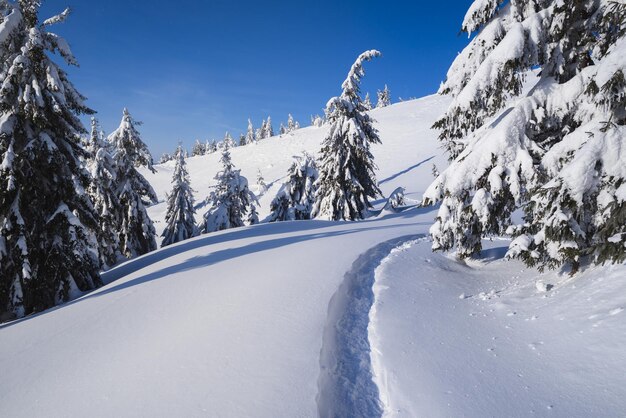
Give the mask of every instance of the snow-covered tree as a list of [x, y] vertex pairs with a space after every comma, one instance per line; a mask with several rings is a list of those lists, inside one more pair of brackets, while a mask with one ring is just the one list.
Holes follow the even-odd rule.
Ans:
[[159, 160], [159, 164], [163, 164], [167, 162], [172, 160], [174, 158], [168, 153], [163, 153], [160, 158]]
[[245, 139], [246, 144], [249, 144], [256, 143], [257, 139], [257, 137], [255, 134], [254, 128], [250, 119], [248, 119], [248, 125], [246, 134]]
[[152, 165], [152, 158], [137, 129], [139, 123], [134, 120], [126, 108], [124, 109], [122, 119], [119, 127], [109, 135], [108, 140], [113, 149], [113, 156], [117, 169], [116, 177], [118, 185], [120, 208], [120, 227], [119, 232], [121, 253], [129, 259], [156, 250], [155, 229], [146, 209], [146, 205], [157, 202], [156, 193], [146, 179], [137, 171], [137, 167], [145, 167], [154, 172]]
[[198, 156], [205, 155], [206, 151], [206, 146], [199, 141], [201, 140], [196, 140], [192, 148], [191, 156]]
[[[391, 104], [391, 99], [390, 92], [387, 85], [385, 85], [383, 90], [377, 92], [377, 101], [376, 108], [380, 108], [388, 106]], [[370, 103], [370, 107], [371, 109], [371, 105]]]
[[263, 176], [260, 169], [258, 169], [257, 172], [257, 176], [256, 183], [258, 192], [260, 195], [265, 193], [267, 190], [267, 184], [266, 184]]
[[[441, 202], [436, 222], [431, 229], [434, 249], [449, 250], [456, 247], [459, 256], [466, 257], [480, 251], [482, 237], [509, 232], [517, 237], [511, 244], [509, 256], [522, 258], [529, 266], [556, 267], [569, 262], [576, 268], [582, 257], [589, 256], [596, 262], [623, 262], [626, 257], [626, 225], [616, 219], [624, 218], [626, 195], [626, 149], [623, 145], [626, 134], [626, 72], [625, 3], [605, 0], [571, 0], [498, 1], [476, 0], [467, 12], [462, 28], [467, 33], [478, 32], [452, 65], [439, 93], [452, 95], [454, 99], [447, 112], [435, 125], [452, 161], [448, 169], [441, 173], [425, 194], [426, 203]], [[526, 216], [524, 225], [511, 225], [511, 212], [522, 207]], [[540, 73], [529, 71], [540, 67]]]
[[271, 117], [268, 116], [267, 120], [263, 125], [263, 131], [262, 136], [264, 139], [269, 138], [274, 136], [274, 133], [271, 120]]
[[265, 139], [264, 135], [265, 135], [266, 126], [266, 122], [267, 121], [263, 120], [261, 126], [262, 127], [257, 128], [255, 132], [255, 138], [257, 141], [260, 140]]
[[279, 134], [282, 135], [286, 134], [288, 132], [286, 127], [281, 123], [279, 129]]
[[119, 238], [117, 232], [120, 226], [119, 217], [119, 210], [120, 204], [118, 194], [119, 194], [116, 175], [117, 169], [115, 162], [112, 157], [103, 138], [96, 118], [91, 118], [92, 127], [89, 145], [92, 155], [87, 167], [91, 175], [91, 179], [88, 191], [98, 216], [98, 237], [100, 258], [102, 266], [106, 269], [116, 264], [121, 258]]
[[184, 151], [180, 144], [175, 155], [175, 159], [176, 163], [172, 179], [172, 190], [167, 196], [167, 209], [165, 217], [166, 226], [162, 234], [162, 247], [188, 239], [196, 235], [197, 231], [195, 223], [195, 213], [193, 191], [190, 186], [190, 181], [188, 172], [186, 166]]
[[228, 145], [223, 148], [221, 160], [222, 169], [215, 177], [217, 184], [214, 190], [207, 199], [208, 211], [204, 214], [202, 223], [200, 226], [200, 233], [208, 233], [221, 230], [244, 226], [247, 219], [250, 223], [250, 218], [246, 215], [251, 214], [251, 205], [257, 200], [255, 196], [249, 189], [247, 179], [241, 175], [240, 170], [236, 170], [232, 162]]
[[320, 155], [320, 174], [313, 216], [333, 220], [349, 220], [362, 219], [371, 205], [369, 199], [381, 195], [374, 174], [375, 167], [374, 159], [370, 149], [371, 144], [380, 143], [377, 131], [373, 125], [373, 121], [367, 112], [360, 97], [360, 80], [364, 76], [363, 63], [381, 55], [377, 50], [370, 50], [361, 54], [353, 65], [342, 87], [343, 91], [341, 96], [330, 99], [326, 107], [326, 112], [330, 129], [322, 144]]
[[69, 14], [68, 10], [41, 23], [38, 18], [39, 0], [21, 0], [16, 2], [1, 1], [0, 13], [0, 321], [19, 317], [48, 308], [100, 285], [97, 231], [97, 214], [87, 193], [89, 177], [81, 162], [88, 155], [80, 143], [80, 136], [87, 133], [78, 116], [93, 113], [84, 103], [84, 98], [69, 81], [67, 73], [50, 58], [57, 54], [69, 65], [78, 65], [66, 41], [48, 30], [52, 25], [64, 21]]
[[238, 147], [239, 146], [243, 146], [247, 145], [246, 138], [246, 136], [244, 134], [240, 134], [239, 141]]
[[366, 92], [365, 100], [364, 98], [363, 104], [366, 110], [372, 110], [373, 106], [371, 100], [369, 92], [367, 94]]
[[233, 138], [228, 131], [226, 133], [222, 143], [222, 147], [225, 149], [230, 149], [235, 147], [236, 146], [235, 142]]
[[268, 222], [294, 220], [306, 220], [311, 219], [311, 214], [315, 202], [316, 182], [319, 176], [318, 170], [314, 158], [304, 152], [303, 155], [294, 157], [294, 161], [289, 169], [288, 180], [284, 183], [271, 203], [271, 213], [268, 219]]
[[207, 140], [205, 144], [205, 155], [210, 154], [211, 154], [217, 151], [217, 144], [215, 140], [210, 140], [212, 141]]
[[325, 122], [324, 118], [318, 115], [314, 115], [316, 116], [311, 116], [311, 126], [320, 127], [322, 127], [325, 123]]

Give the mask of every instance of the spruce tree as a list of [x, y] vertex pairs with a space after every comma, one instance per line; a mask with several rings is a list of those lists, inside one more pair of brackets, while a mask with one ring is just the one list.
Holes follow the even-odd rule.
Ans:
[[304, 152], [303, 155], [294, 157], [294, 161], [289, 169], [288, 175], [288, 179], [282, 186], [270, 205], [271, 213], [268, 219], [269, 222], [295, 220], [306, 220], [311, 219], [311, 214], [315, 202], [316, 182], [319, 176], [318, 170], [314, 158]]
[[235, 147], [236, 145], [234, 140], [230, 134], [229, 132], [226, 132], [222, 143], [222, 147], [225, 149], [230, 149]]
[[248, 125], [245, 140], [246, 144], [249, 144], [256, 143], [257, 139], [252, 123], [250, 119], [248, 119]]
[[65, 40], [49, 31], [50, 26], [64, 21], [69, 14], [68, 10], [41, 23], [38, 18], [39, 0], [21, 0], [16, 2], [2, 2], [0, 13], [0, 78], [0, 261], [0, 321], [20, 317], [46, 309], [100, 285], [97, 231], [97, 214], [87, 193], [89, 177], [81, 162], [87, 156], [79, 137], [87, 133], [78, 116], [93, 113], [84, 103], [84, 98], [69, 81], [67, 73], [50, 58], [57, 52], [68, 65], [78, 65]]
[[92, 127], [89, 146], [92, 153], [92, 157], [87, 166], [91, 176], [90, 184], [87, 190], [93, 202], [94, 207], [98, 215], [98, 237], [101, 263], [104, 269], [114, 266], [121, 258], [119, 237], [117, 232], [120, 226], [119, 206], [120, 208], [119, 193], [116, 174], [117, 168], [114, 160], [109, 151], [100, 131], [97, 119], [91, 118]]
[[226, 141], [220, 161], [222, 165], [222, 169], [215, 177], [217, 184], [214, 191], [207, 198], [206, 202], [209, 209], [204, 215], [202, 224], [200, 226], [200, 233], [208, 233], [226, 229], [244, 226], [247, 218], [250, 221], [247, 216], [251, 211], [251, 205], [257, 200], [254, 194], [249, 190], [247, 179], [241, 175], [240, 170], [235, 169], [231, 159], [228, 143]]
[[366, 110], [372, 110], [373, 106], [371, 101], [369, 91], [366, 95], [363, 103]]
[[140, 123], [136, 122], [125, 108], [119, 128], [109, 135], [108, 140], [113, 148], [113, 156], [117, 169], [116, 178], [117, 178], [120, 207], [120, 227], [119, 234], [121, 253], [128, 258], [133, 258], [147, 253], [156, 249], [155, 230], [152, 222], [147, 213], [146, 205], [158, 203], [156, 193], [146, 179], [136, 169], [142, 166], [154, 172], [152, 165], [152, 158], [147, 147], [140, 137], [137, 127]]
[[383, 90], [377, 92], [377, 103], [376, 108], [382, 108], [390, 105], [391, 103], [391, 99], [390, 92], [387, 85], [385, 85]]
[[238, 147], [239, 146], [243, 146], [247, 145], [246, 138], [246, 136], [244, 134], [240, 134], [239, 141]]
[[162, 247], [188, 239], [196, 235], [197, 231], [195, 223], [195, 213], [193, 191], [190, 186], [190, 181], [188, 172], [186, 168], [186, 164], [184, 150], [180, 144], [175, 155], [175, 159], [176, 163], [172, 180], [172, 189], [170, 193], [167, 197], [167, 209], [165, 217], [166, 226], [162, 234]]
[[159, 160], [159, 164], [163, 164], [167, 162], [172, 160], [173, 159], [171, 155], [168, 153], [163, 153], [160, 158]]
[[313, 216], [333, 220], [351, 220], [362, 219], [371, 205], [369, 199], [380, 195], [374, 172], [376, 167], [370, 149], [371, 144], [380, 143], [377, 130], [373, 126], [374, 122], [367, 113], [360, 96], [360, 80], [364, 76], [363, 63], [381, 55], [377, 50], [369, 50], [360, 55], [352, 67], [342, 86], [343, 91], [341, 96], [332, 98], [328, 103], [326, 109], [330, 126], [329, 132], [323, 142], [320, 154], [320, 175]]
[[198, 140], [196, 140], [192, 148], [191, 156], [198, 156], [205, 155], [206, 151], [206, 146], [203, 144]]
[[[425, 203], [442, 202], [432, 229], [433, 249], [448, 250], [455, 248], [460, 257], [471, 256], [482, 249], [481, 238], [510, 232], [517, 238], [511, 243], [509, 257], [519, 257], [531, 266], [556, 268], [567, 263], [575, 269], [585, 256], [596, 262], [622, 262], [625, 257], [626, 232], [624, 224], [613, 220], [623, 218], [626, 157], [622, 141], [626, 134], [626, 84], [624, 80], [626, 45], [624, 16], [626, 5], [606, 0], [528, 1], [474, 1], [467, 14], [462, 29], [468, 33], [478, 32], [452, 65], [439, 93], [452, 95], [454, 99], [446, 114], [435, 123], [452, 162], [449, 168], [441, 173], [425, 194]], [[511, 212], [523, 207], [526, 221], [521, 225], [512, 225]], [[540, 67], [539, 74], [529, 71]]]
[[263, 128], [264, 126], [263, 138], [269, 138], [274, 136], [274, 133], [270, 116], [268, 116], [267, 121], [264, 123]]
[[267, 184], [266, 184], [263, 176], [260, 169], [258, 169], [257, 172], [257, 177], [256, 182], [259, 195], [260, 195], [264, 194], [267, 190]]

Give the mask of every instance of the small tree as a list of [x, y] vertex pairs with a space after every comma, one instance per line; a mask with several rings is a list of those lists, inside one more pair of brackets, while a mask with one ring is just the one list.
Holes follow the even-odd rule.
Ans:
[[380, 143], [377, 131], [360, 98], [359, 89], [360, 80], [364, 76], [363, 63], [381, 55], [377, 50], [370, 50], [360, 55], [352, 67], [347, 78], [342, 85], [343, 91], [341, 96], [330, 99], [326, 108], [330, 130], [323, 142], [320, 154], [320, 175], [313, 216], [333, 220], [349, 220], [362, 219], [367, 209], [371, 207], [369, 200], [381, 194], [376, 181], [374, 171], [376, 167], [370, 149], [370, 143]]
[[226, 133], [222, 144], [225, 149], [230, 149], [235, 147], [236, 145], [234, 140], [228, 131]]
[[168, 153], [163, 153], [160, 158], [159, 160], [159, 164], [163, 164], [167, 162], [172, 160], [174, 158]]
[[384, 88], [381, 92], [380, 89], [377, 94], [377, 103], [376, 108], [380, 108], [388, 106], [391, 104], [391, 99], [390, 92], [387, 85], [386, 84]]
[[207, 199], [207, 203], [209, 210], [204, 214], [202, 223], [200, 229], [200, 233], [208, 233], [221, 230], [243, 226], [245, 225], [246, 215], [250, 212], [252, 203], [257, 201], [255, 195], [248, 189], [248, 180], [237, 171], [233, 166], [228, 145], [226, 142], [220, 161], [222, 164], [222, 169], [215, 177], [217, 184], [214, 190]]
[[258, 190], [258, 193], [261, 195], [267, 191], [267, 186], [264, 180], [264, 178], [262, 174], [260, 169], [258, 169], [257, 172], [257, 178], [256, 182]]
[[184, 151], [180, 144], [175, 155], [176, 164], [172, 180], [173, 187], [171, 192], [167, 197], [167, 211], [165, 217], [166, 227], [162, 234], [162, 247], [191, 238], [196, 235], [197, 231], [195, 224], [195, 213], [193, 191], [190, 186], [189, 176], [186, 166]]
[[192, 152], [191, 155], [194, 156], [198, 156], [205, 155], [206, 151], [206, 149], [205, 145], [200, 142], [200, 140], [196, 140], [192, 148]]
[[369, 91], [366, 95], [363, 103], [366, 110], [370, 111], [373, 107], [370, 96]]
[[302, 156], [294, 157], [294, 161], [289, 169], [288, 179], [283, 185], [271, 203], [269, 221], [306, 220], [311, 219], [311, 214], [315, 201], [315, 193], [316, 189], [315, 184], [319, 176], [317, 167], [314, 158], [304, 152]]
[[146, 209], [146, 205], [157, 202], [156, 193], [146, 179], [137, 171], [137, 167], [143, 166], [154, 172], [152, 165], [152, 158], [147, 147], [141, 138], [136, 126], [141, 124], [133, 119], [127, 109], [124, 109], [122, 120], [119, 127], [107, 138], [114, 150], [113, 158], [116, 164], [120, 206], [120, 224], [119, 237], [122, 254], [129, 258], [139, 256], [156, 249], [155, 229]]
[[271, 120], [271, 117], [268, 116], [267, 120], [264, 125], [264, 129], [263, 138], [269, 138], [274, 136], [274, 133]]

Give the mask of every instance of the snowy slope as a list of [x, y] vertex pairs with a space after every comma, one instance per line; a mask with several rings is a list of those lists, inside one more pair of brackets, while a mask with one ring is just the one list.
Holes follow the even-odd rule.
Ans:
[[[129, 262], [105, 274], [108, 285], [80, 299], [37, 316], [0, 326], [0, 416], [217, 416], [221, 417], [397, 416], [526, 416], [532, 414], [561, 416], [618, 415], [626, 409], [623, 345], [626, 328], [622, 310], [626, 305], [625, 266], [591, 269], [572, 279], [552, 272], [540, 275], [516, 262], [503, 262], [499, 243], [482, 259], [465, 265], [446, 255], [430, 254], [425, 236], [435, 214], [433, 208], [415, 208], [354, 223], [311, 221], [266, 224], [205, 235], [161, 250]], [[431, 164], [446, 165], [430, 125], [448, 106], [448, 98], [430, 97], [373, 111], [384, 144], [372, 149], [379, 167], [378, 178], [385, 193], [404, 185], [410, 198], [418, 200], [432, 179]], [[317, 151], [326, 128], [305, 128], [291, 135], [232, 150], [233, 163], [254, 183], [259, 167], [271, 189], [261, 199], [263, 217], [294, 154]], [[218, 168], [217, 155], [190, 158], [187, 162], [198, 201], [204, 197]], [[169, 188], [172, 167], [166, 164], [154, 175], [147, 175], [162, 200]], [[149, 209], [161, 231], [164, 203]], [[548, 292], [539, 292], [535, 281], [556, 286]]]

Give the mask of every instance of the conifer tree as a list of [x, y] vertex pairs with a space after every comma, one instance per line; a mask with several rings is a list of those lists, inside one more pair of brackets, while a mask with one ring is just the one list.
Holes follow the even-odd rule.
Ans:
[[268, 116], [267, 120], [264, 124], [264, 130], [263, 137], [264, 139], [269, 138], [274, 136], [274, 133], [270, 116]]
[[303, 155], [294, 157], [294, 161], [289, 169], [288, 179], [283, 185], [271, 203], [271, 213], [268, 219], [269, 222], [295, 220], [306, 220], [311, 219], [311, 214], [315, 202], [316, 182], [319, 176], [318, 170], [314, 158], [304, 152]]
[[372, 110], [373, 106], [371, 100], [369, 92], [366, 95], [363, 103], [366, 110]]
[[256, 139], [259, 140], [265, 139], [266, 126], [266, 122], [267, 121], [263, 120], [260, 128], [257, 129], [255, 135]]
[[159, 160], [159, 164], [163, 164], [167, 162], [172, 160], [173, 159], [171, 155], [168, 153], [163, 153], [160, 158]]
[[195, 213], [193, 191], [190, 186], [190, 181], [188, 172], [186, 168], [186, 164], [184, 150], [180, 144], [175, 155], [175, 159], [176, 163], [172, 180], [172, 189], [170, 193], [167, 197], [167, 209], [165, 217], [166, 227], [162, 234], [162, 247], [188, 239], [196, 235], [197, 231], [195, 223]]
[[286, 134], [288, 132], [286, 127], [281, 123], [279, 129], [279, 134], [282, 135]]
[[222, 143], [222, 147], [225, 149], [230, 149], [235, 147], [236, 145], [234, 140], [228, 131], [226, 133]]
[[364, 76], [363, 63], [381, 55], [377, 50], [369, 50], [360, 55], [352, 67], [342, 86], [342, 96], [331, 98], [326, 107], [330, 129], [322, 144], [320, 155], [320, 174], [313, 216], [333, 220], [351, 220], [362, 219], [371, 205], [369, 199], [380, 195], [374, 172], [376, 167], [370, 149], [371, 144], [380, 143], [377, 130], [373, 126], [373, 121], [367, 113], [360, 96], [360, 80]]
[[245, 142], [248, 144], [256, 143], [257, 139], [252, 123], [250, 119], [248, 119], [248, 125], [247, 129]]
[[192, 152], [191, 155], [194, 156], [200, 156], [205, 154], [206, 152], [206, 147], [199, 141], [201, 140], [196, 140], [192, 148]]
[[146, 179], [137, 171], [137, 167], [143, 166], [154, 172], [152, 165], [152, 158], [147, 147], [140, 137], [137, 127], [140, 123], [135, 121], [125, 108], [119, 128], [109, 135], [108, 140], [113, 148], [113, 156], [117, 169], [116, 176], [119, 190], [120, 212], [120, 227], [119, 234], [121, 253], [128, 258], [133, 258], [156, 249], [155, 229], [146, 209], [146, 205], [157, 202], [156, 193]]
[[3, 1], [0, 16], [0, 177], [0, 321], [20, 317], [46, 309], [100, 285], [97, 231], [97, 214], [87, 193], [89, 177], [81, 162], [87, 156], [79, 137], [87, 132], [78, 115], [94, 113], [84, 104], [84, 98], [69, 81], [67, 73], [51, 59], [56, 53], [69, 65], [78, 65], [65, 40], [48, 30], [51, 25], [65, 21], [70, 9], [41, 23], [38, 18], [39, 0], [21, 0], [16, 2]]
[[239, 146], [243, 146], [247, 145], [246, 138], [246, 136], [244, 134], [240, 134], [239, 141], [238, 147]]
[[228, 143], [226, 141], [220, 161], [222, 165], [222, 169], [215, 177], [217, 184], [207, 199], [208, 211], [204, 214], [202, 223], [200, 226], [200, 233], [207, 233], [237, 227], [244, 226], [246, 219], [250, 220], [247, 216], [251, 211], [251, 205], [257, 200], [254, 194], [249, 190], [247, 179], [241, 175], [240, 170], [235, 169], [231, 159]]
[[217, 151], [217, 145], [215, 140], [210, 140], [212, 141], [207, 140], [205, 146], [205, 154], [211, 154]]
[[[452, 65], [439, 93], [452, 95], [454, 99], [446, 114], [435, 123], [452, 162], [449, 168], [442, 172], [425, 194], [425, 203], [442, 202], [432, 229], [433, 249], [448, 250], [455, 248], [459, 256], [466, 257], [481, 251], [481, 238], [508, 232], [517, 237], [511, 244], [509, 256], [522, 258], [528, 265], [553, 268], [568, 263], [575, 269], [584, 256], [598, 262], [622, 262], [626, 256], [626, 231], [624, 225], [612, 221], [624, 216], [624, 202], [626, 154], [622, 139], [626, 136], [625, 88], [624, 73], [626, 69], [625, 4], [606, 0], [528, 1], [475, 1], [468, 10], [462, 29], [468, 33], [478, 32]], [[524, 225], [512, 225], [511, 213], [518, 208], [525, 209]], [[538, 75], [529, 71], [536, 67], [542, 69]], [[523, 89], [525, 81], [532, 88]], [[480, 129], [489, 122], [489, 129]]]
[[89, 146], [92, 153], [92, 157], [87, 166], [91, 176], [90, 184], [87, 190], [93, 202], [94, 207], [98, 215], [98, 235], [100, 259], [104, 269], [111, 267], [121, 260], [119, 237], [117, 233], [120, 227], [119, 210], [120, 204], [118, 187], [116, 174], [117, 168], [115, 163], [100, 132], [97, 118], [91, 118], [92, 127]]
[[377, 103], [376, 108], [380, 108], [388, 106], [391, 104], [391, 99], [390, 92], [387, 85], [386, 84], [384, 88], [381, 92], [380, 89], [377, 94]]
[[264, 194], [267, 190], [267, 186], [266, 184], [263, 176], [260, 169], [258, 169], [257, 172], [257, 178], [256, 182], [258, 190], [258, 192], [260, 195]]

